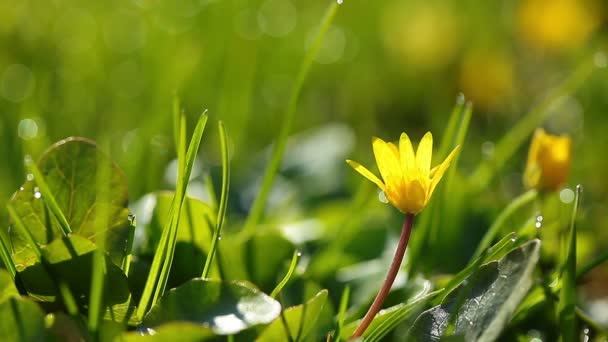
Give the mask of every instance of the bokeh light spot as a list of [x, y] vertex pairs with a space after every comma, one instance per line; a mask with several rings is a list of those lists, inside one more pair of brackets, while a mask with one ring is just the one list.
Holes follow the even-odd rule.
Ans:
[[26, 140], [30, 140], [36, 138], [39, 130], [38, 125], [35, 120], [27, 118], [20, 121], [18, 125], [18, 135], [21, 139]]

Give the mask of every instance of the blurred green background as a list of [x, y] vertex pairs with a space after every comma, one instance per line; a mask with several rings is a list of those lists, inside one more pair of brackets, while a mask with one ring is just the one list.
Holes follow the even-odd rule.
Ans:
[[[175, 93], [192, 122], [207, 108], [212, 122], [204, 136], [197, 176], [210, 173], [217, 184], [220, 158], [215, 120], [224, 120], [231, 139], [232, 183], [229, 218], [235, 226], [248, 210], [267, 161], [269, 148], [278, 134], [294, 78], [330, 1], [245, 0], [18, 1], [0, 0], [0, 202], [4, 203], [24, 180], [23, 154], [38, 156], [52, 143], [69, 136], [110, 139], [112, 156], [128, 176], [131, 201], [157, 189], [172, 189], [175, 168], [171, 108]], [[577, 182], [585, 186], [579, 241], [583, 258], [608, 246], [608, 161], [605, 150], [608, 145], [608, 75], [605, 70], [608, 47], [607, 3], [577, 0], [461, 1], [446, 0], [370, 1], [344, 0], [322, 46], [303, 90], [283, 167], [270, 199], [268, 210], [282, 209], [279, 221], [309, 219], [333, 203], [348, 200], [364, 181], [343, 163], [348, 156], [370, 166], [373, 160], [369, 137], [376, 135], [392, 141], [404, 130], [416, 141], [429, 129], [439, 142], [452, 107], [461, 93], [474, 103], [474, 113], [458, 169], [466, 179], [481, 161], [491, 159], [495, 142], [545, 96], [584, 63], [591, 61], [596, 65], [582, 86], [568, 93], [559, 106], [553, 107], [543, 125], [550, 132], [573, 136], [573, 169], [562, 200], [567, 203]], [[528, 147], [523, 145], [483, 193], [467, 221], [472, 230], [454, 242], [453, 249], [468, 248], [447, 270], [463, 265], [489, 223], [500, 209], [523, 190], [521, 179]], [[388, 206], [381, 207], [386, 214], [398, 230], [398, 213]], [[204, 198], [201, 181], [191, 188]], [[6, 212], [1, 210], [0, 216], [6, 223]]]

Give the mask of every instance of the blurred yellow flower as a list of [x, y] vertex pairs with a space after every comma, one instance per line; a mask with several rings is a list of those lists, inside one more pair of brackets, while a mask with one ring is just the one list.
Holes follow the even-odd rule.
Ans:
[[571, 139], [568, 135], [560, 136], [556, 136], [548, 134], [542, 128], [538, 128], [535, 132], [530, 146], [526, 168], [524, 174], [524, 184], [529, 188], [556, 190], [565, 182], [568, 175], [571, 163]]
[[412, 2], [397, 2], [391, 5], [386, 6], [380, 21], [380, 28], [385, 47], [395, 60], [405, 66], [409, 70], [413, 68], [417, 71], [432, 71], [441, 69], [452, 62], [459, 48], [461, 40], [460, 38], [461, 24], [453, 9], [442, 3]]
[[362, 175], [380, 187], [385, 194], [389, 202], [403, 213], [417, 214], [426, 206], [433, 192], [459, 148], [458, 145], [441, 164], [431, 170], [431, 165], [433, 138], [431, 133], [427, 132], [422, 139], [415, 154], [411, 141], [406, 133], [402, 133], [399, 142], [399, 147], [390, 142], [386, 142], [379, 138], [372, 138], [372, 145], [377, 165], [384, 182], [367, 169], [355, 161], [347, 160], [347, 163]]
[[518, 21], [519, 31], [525, 41], [536, 47], [553, 50], [561, 50], [574, 48], [583, 44], [596, 29], [599, 24], [598, 12], [594, 1], [576, 0], [524, 0], [518, 12]]
[[461, 66], [459, 84], [464, 94], [478, 107], [483, 108], [482, 112], [491, 113], [497, 113], [496, 109], [499, 109], [511, 101], [514, 93], [515, 83], [515, 75], [513, 62], [512, 58], [508, 54], [502, 53], [497, 49], [485, 50], [480, 49], [467, 53], [463, 58]]

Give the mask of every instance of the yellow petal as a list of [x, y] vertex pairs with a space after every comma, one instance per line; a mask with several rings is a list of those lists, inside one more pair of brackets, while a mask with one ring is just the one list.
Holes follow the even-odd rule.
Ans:
[[395, 155], [394, 150], [386, 142], [379, 138], [374, 137], [372, 140], [372, 145], [377, 165], [385, 184], [392, 182], [398, 182], [402, 179], [401, 174], [401, 168], [399, 164], [399, 159]]
[[366, 168], [360, 164], [354, 161], [350, 160], [346, 160], [347, 163], [356, 171], [362, 175], [369, 180], [373, 182], [384, 191], [385, 190], [385, 186], [381, 180], [370, 171]]
[[432, 152], [433, 140], [431, 132], [427, 132], [423, 137], [418, 146], [416, 154], [416, 163], [418, 168], [422, 174], [423, 177], [428, 178], [430, 173], [430, 169], [432, 156]]
[[451, 162], [454, 157], [458, 152], [461, 146], [457, 146], [438, 167], [431, 181], [431, 184], [429, 189], [429, 193], [428, 197], [430, 198], [434, 190], [441, 179], [443, 175], [449, 166]]
[[406, 133], [402, 133], [400, 137], [399, 144], [400, 160], [402, 169], [405, 175], [411, 174], [411, 171], [416, 168], [416, 164], [414, 150], [410, 139]]
[[434, 167], [430, 170], [430, 175], [428, 176], [432, 179], [436, 173], [437, 170], [439, 169], [440, 165], [438, 165]]
[[393, 143], [391, 142], [387, 142], [387, 144], [391, 150], [394, 155], [394, 157], [398, 162], [400, 159], [400, 155], [398, 147]]

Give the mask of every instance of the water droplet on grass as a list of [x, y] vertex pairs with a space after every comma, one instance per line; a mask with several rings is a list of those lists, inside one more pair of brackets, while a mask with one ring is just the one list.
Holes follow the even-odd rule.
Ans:
[[462, 105], [464, 104], [466, 99], [464, 93], [463, 94], [462, 92], [458, 94], [457, 99], [457, 103], [458, 105]]
[[537, 213], [535, 227], [538, 229], [542, 227], [543, 216], [539, 213], [538, 215]]
[[343, 0], [337, 0], [337, 4], [341, 5], [342, 3], [343, 5]]
[[35, 191], [34, 196], [36, 199], [39, 199], [43, 196], [42, 195], [40, 192], [36, 192]]
[[387, 203], [389, 202], [384, 191], [380, 191], [378, 195], [379, 199], [379, 201], [383, 203]]
[[220, 234], [217, 238], [218, 241], [222, 240], [222, 236]]
[[34, 175], [30, 173], [28, 173], [26, 177], [28, 181], [32, 181], [34, 179]]
[[300, 257], [302, 256], [302, 252], [301, 251], [297, 251], [296, 254], [299, 258]]

